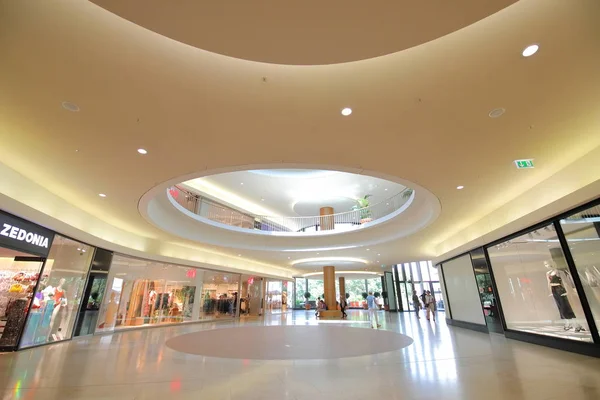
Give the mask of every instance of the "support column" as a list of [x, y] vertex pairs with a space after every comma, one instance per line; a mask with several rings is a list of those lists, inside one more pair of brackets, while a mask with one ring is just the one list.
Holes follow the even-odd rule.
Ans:
[[323, 207], [321, 208], [320, 209], [320, 230], [333, 230], [334, 228], [334, 209], [331, 207]]
[[341, 318], [341, 311], [337, 310], [336, 294], [335, 285], [335, 266], [324, 266], [323, 269], [323, 274], [324, 288], [325, 300], [328, 310], [320, 313], [322, 318], [326, 319], [330, 319]]
[[339, 277], [339, 292], [340, 290], [339, 297], [339, 301], [345, 300], [345, 296], [346, 292], [345, 287], [345, 278], [343, 277]]

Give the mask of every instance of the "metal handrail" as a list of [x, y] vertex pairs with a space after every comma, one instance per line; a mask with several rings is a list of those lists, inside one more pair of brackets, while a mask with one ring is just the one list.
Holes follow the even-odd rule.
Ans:
[[212, 221], [241, 228], [265, 231], [286, 232], [314, 232], [322, 230], [330, 230], [339, 231], [359, 228], [370, 222], [384, 217], [400, 209], [410, 198], [413, 190], [408, 188], [389, 198], [373, 205], [359, 209], [322, 216], [316, 216], [286, 217], [257, 215], [240, 211], [202, 196], [180, 186], [176, 185], [168, 189], [168, 195], [181, 206], [193, 213]]

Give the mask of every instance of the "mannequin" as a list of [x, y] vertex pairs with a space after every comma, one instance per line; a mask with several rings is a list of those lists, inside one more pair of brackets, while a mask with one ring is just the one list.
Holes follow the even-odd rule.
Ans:
[[[60, 326], [54, 326], [57, 321], [57, 317], [61, 311], [67, 311], [65, 309], [67, 304], [66, 293], [64, 289], [65, 279], [61, 278], [58, 285], [53, 292], [53, 296], [55, 304], [54, 310], [53, 310], [50, 322], [51, 332], [57, 332]], [[51, 287], [50, 285], [46, 290]]]
[[557, 307], [560, 315], [561, 320], [565, 320], [564, 330], [569, 330], [574, 328], [575, 333], [585, 330], [576, 320], [572, 325], [570, 321], [576, 319], [576, 316], [571, 306], [568, 296], [568, 292], [567, 288], [571, 278], [566, 270], [560, 270], [555, 268], [546, 261], [544, 261], [544, 265], [548, 270], [546, 274], [550, 296], [554, 298]]

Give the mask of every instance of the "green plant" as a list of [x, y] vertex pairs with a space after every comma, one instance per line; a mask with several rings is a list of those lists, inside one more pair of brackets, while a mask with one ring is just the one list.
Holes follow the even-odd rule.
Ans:
[[366, 300], [368, 296], [368, 293], [367, 292], [363, 292], [362, 295], [363, 299]]
[[304, 297], [307, 301], [308, 300], [312, 297], [311, 293], [307, 292], [304, 293]]
[[370, 204], [368, 198], [372, 196], [373, 195], [368, 194], [363, 197], [364, 198], [355, 199], [356, 203], [353, 207], [352, 210], [360, 210], [360, 215], [361, 219], [369, 218], [371, 216], [371, 212], [368, 208]]
[[406, 198], [405, 199], [410, 197], [414, 191], [413, 189], [409, 188], [408, 188], [402, 192], [402, 198]]
[[375, 298], [378, 298], [382, 295], [378, 292], [375, 292], [374, 295]]

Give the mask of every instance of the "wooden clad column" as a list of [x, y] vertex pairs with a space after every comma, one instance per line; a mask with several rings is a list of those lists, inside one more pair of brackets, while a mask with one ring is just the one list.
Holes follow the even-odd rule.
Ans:
[[339, 301], [345, 300], [345, 293], [346, 295], [345, 286], [345, 278], [343, 277], [339, 277], [339, 290], [340, 292], [339, 297]]
[[335, 287], [335, 266], [324, 266], [323, 269], [323, 274], [324, 288], [325, 300], [328, 310], [320, 313], [322, 318], [328, 319], [341, 318], [341, 311], [337, 310], [337, 299]]
[[320, 230], [330, 230], [334, 229], [334, 209], [331, 207], [323, 207], [321, 208], [320, 209]]

